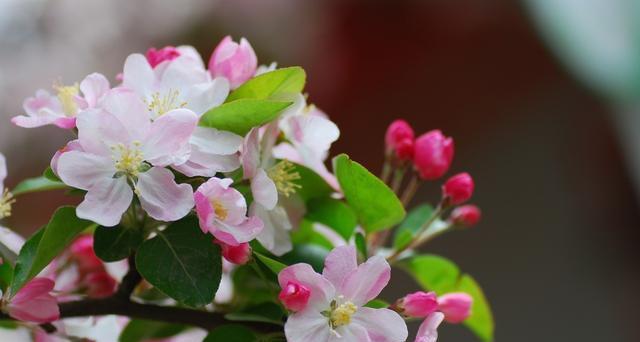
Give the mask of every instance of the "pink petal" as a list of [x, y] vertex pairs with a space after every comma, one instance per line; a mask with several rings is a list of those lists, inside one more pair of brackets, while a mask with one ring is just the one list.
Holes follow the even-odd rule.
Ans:
[[256, 238], [256, 237], [262, 230], [264, 226], [262, 221], [258, 217], [250, 216], [242, 223], [235, 225], [231, 225], [219, 220], [214, 220], [213, 226], [216, 228], [211, 233], [218, 239], [225, 243], [232, 245], [236, 245], [248, 242]]
[[220, 105], [225, 101], [229, 93], [230, 86], [228, 81], [224, 78], [217, 78], [212, 81], [193, 85], [188, 87], [184, 96], [188, 104], [188, 108], [194, 111], [198, 115], [202, 115], [207, 111]]
[[112, 152], [111, 147], [121, 143], [127, 145], [131, 142], [131, 137], [122, 122], [115, 116], [101, 109], [92, 109], [81, 112], [77, 117], [78, 139], [84, 151], [95, 154], [111, 158]]
[[272, 210], [276, 205], [278, 201], [278, 194], [276, 186], [274, 182], [268, 176], [264, 169], [258, 168], [256, 173], [251, 182], [251, 190], [255, 201], [263, 206], [267, 210]]
[[110, 86], [109, 82], [105, 76], [101, 74], [97, 73], [92, 73], [86, 77], [80, 84], [80, 89], [88, 106], [93, 107], [97, 106], [100, 99], [110, 90]]
[[61, 154], [58, 159], [56, 170], [58, 175], [64, 183], [73, 187], [85, 190], [92, 188], [96, 183], [105, 179], [112, 179], [116, 171], [113, 160], [108, 157], [93, 154], [80, 151], [70, 151]]
[[52, 111], [48, 109], [41, 109], [37, 114], [32, 116], [27, 116], [23, 115], [12, 117], [11, 122], [17, 126], [25, 128], [33, 128], [51, 124], [63, 116], [57, 114]]
[[173, 173], [167, 169], [157, 167], [153, 167], [146, 172], [139, 174], [137, 186], [138, 196], [142, 206], [147, 213], [152, 217], [161, 221], [175, 221], [187, 215], [194, 205], [193, 191], [190, 185], [186, 184], [176, 184]]
[[260, 164], [259, 137], [259, 131], [257, 128], [253, 128], [247, 135], [242, 146], [242, 152], [241, 159], [243, 167], [244, 177], [246, 179], [250, 179], [254, 177]]
[[123, 70], [123, 78], [122, 82], [123, 86], [130, 89], [143, 96], [150, 95], [157, 82], [156, 77], [152, 68], [143, 54], [131, 54], [126, 59]]
[[9, 315], [19, 320], [37, 323], [47, 323], [58, 319], [60, 314], [56, 299], [48, 293], [53, 290], [55, 284], [51, 279], [45, 278], [34, 278], [21, 289], [11, 300], [8, 307]]
[[331, 281], [335, 288], [340, 288], [345, 278], [356, 270], [358, 266], [357, 263], [356, 249], [352, 246], [342, 246], [334, 248], [327, 256], [324, 263], [323, 276], [330, 281]]
[[78, 217], [93, 221], [103, 226], [108, 227], [117, 225], [121, 220], [122, 216], [129, 206], [133, 197], [133, 192], [124, 177], [118, 178], [102, 178], [96, 181], [94, 185], [90, 188], [85, 196], [84, 200], [76, 209], [76, 213]]
[[335, 293], [335, 289], [331, 283], [321, 275], [315, 272], [309, 264], [299, 263], [287, 267], [278, 274], [278, 281], [282, 289], [290, 282], [300, 284], [309, 289], [311, 293], [306, 311], [311, 310], [322, 311], [328, 309], [331, 301], [334, 297]]
[[358, 266], [358, 268], [344, 279], [339, 292], [356, 305], [361, 306], [376, 298], [389, 281], [391, 269], [386, 259], [380, 256], [373, 256], [364, 263]]
[[115, 88], [106, 95], [103, 101], [103, 108], [117, 118], [128, 133], [131, 139], [141, 141], [149, 129], [151, 122], [151, 117], [147, 106], [142, 100], [138, 94], [126, 88]]
[[329, 327], [327, 318], [322, 315], [319, 311], [311, 310], [307, 310], [290, 315], [288, 318], [284, 328], [287, 341], [290, 342], [308, 342], [312, 341], [323, 342], [329, 341], [331, 332]]
[[53, 122], [53, 124], [60, 128], [65, 129], [72, 129], [76, 127], [76, 118], [74, 117], [60, 117]]
[[397, 312], [387, 309], [376, 309], [365, 307], [360, 307], [352, 317], [352, 321], [350, 325], [357, 325], [363, 327], [367, 332], [369, 337], [372, 342], [387, 342], [406, 341], [408, 334], [407, 326], [403, 318]]
[[444, 314], [440, 312], [434, 312], [427, 317], [420, 326], [418, 330], [415, 342], [436, 342], [438, 335], [437, 329], [444, 319]]
[[157, 119], [153, 122], [150, 129], [144, 139], [142, 147], [145, 159], [154, 165], [161, 166], [169, 165], [174, 163], [179, 164], [184, 162], [188, 159], [189, 147], [189, 139], [197, 124], [197, 117], [192, 111], [184, 109], [177, 109], [168, 112]]
[[[74, 151], [81, 151], [82, 153], [82, 147], [79, 141], [77, 139], [69, 142], [62, 148], [57, 150], [52, 159], [50, 163], [51, 168], [56, 175], [58, 174], [58, 162], [61, 155], [67, 152]], [[0, 186], [2, 182], [0, 179]]]
[[4, 179], [5, 180], [7, 176], [6, 157], [1, 153], [0, 154], [0, 191], [3, 190]]

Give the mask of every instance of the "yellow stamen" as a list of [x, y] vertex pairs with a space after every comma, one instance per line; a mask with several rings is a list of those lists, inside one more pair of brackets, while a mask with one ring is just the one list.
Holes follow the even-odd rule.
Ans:
[[287, 197], [296, 192], [296, 190], [301, 188], [302, 186], [292, 181], [302, 179], [299, 173], [295, 171], [295, 165], [286, 159], [281, 161], [269, 169], [267, 173], [270, 179], [274, 182], [279, 193]]
[[112, 146], [113, 153], [112, 157], [115, 162], [116, 169], [128, 177], [135, 177], [139, 174], [141, 166], [143, 165], [144, 158], [140, 148], [140, 142], [134, 140], [132, 146], [126, 146], [122, 143]]
[[180, 108], [184, 108], [187, 104], [187, 102], [179, 102], [179, 98], [180, 92], [177, 90], [170, 90], [162, 96], [158, 91], [151, 95], [151, 100], [147, 103], [149, 111], [153, 112], [160, 116], [171, 110]]
[[15, 203], [15, 199], [14, 199], [12, 194], [8, 189], [4, 189], [2, 193], [2, 197], [0, 197], [0, 219], [11, 216], [12, 210], [12, 204]]
[[76, 82], [74, 85], [70, 86], [54, 85], [54, 89], [58, 92], [58, 98], [61, 103], [63, 112], [67, 116], [75, 116], [78, 109], [74, 97], [79, 94], [79, 86]]
[[218, 200], [214, 199], [210, 201], [214, 209], [215, 214], [217, 218], [223, 221], [228, 217], [228, 212], [227, 208]]
[[333, 328], [345, 325], [351, 323], [351, 317], [357, 310], [357, 306], [353, 303], [348, 301], [333, 309], [330, 316], [331, 325]]

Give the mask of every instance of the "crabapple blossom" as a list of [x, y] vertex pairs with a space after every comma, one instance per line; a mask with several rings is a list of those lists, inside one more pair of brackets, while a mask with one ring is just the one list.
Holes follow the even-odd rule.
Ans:
[[180, 56], [180, 52], [175, 47], [171, 46], [167, 46], [159, 49], [152, 47], [148, 49], [145, 55], [148, 61], [152, 68], [154, 68], [161, 63], [165, 61], [170, 61]]
[[6, 310], [10, 316], [18, 320], [36, 323], [47, 323], [59, 319], [60, 313], [56, 299], [50, 293], [53, 289], [55, 285], [54, 281], [50, 279], [36, 277], [23, 286], [9, 301]]
[[464, 172], [465, 173], [460, 173], [449, 178], [442, 187], [442, 197], [448, 199], [450, 204], [454, 205], [458, 205], [463, 203], [469, 200], [473, 194], [474, 188], [474, 182], [472, 178], [468, 173]]
[[208, 64], [209, 72], [212, 77], [225, 77], [229, 82], [232, 89], [236, 88], [243, 83], [255, 75], [257, 67], [257, 57], [249, 42], [245, 38], [241, 38], [240, 43], [234, 42], [230, 36], [226, 36], [216, 47], [211, 56]]
[[477, 206], [473, 205], [466, 205], [455, 208], [450, 215], [450, 221], [457, 225], [465, 227], [469, 227], [473, 226], [477, 224], [481, 218], [481, 211]]
[[247, 205], [245, 199], [239, 191], [231, 187], [233, 180], [229, 178], [223, 179], [212, 177], [198, 188], [194, 195], [195, 204], [201, 230], [205, 233], [209, 232], [218, 240], [225, 244], [236, 246], [253, 240], [260, 232], [263, 228], [263, 223], [257, 216], [251, 216], [247, 217]]
[[406, 295], [401, 301], [400, 306], [403, 310], [403, 314], [410, 317], [425, 317], [437, 310], [438, 306], [437, 297], [434, 292], [427, 292], [419, 291]]
[[436, 342], [438, 335], [437, 329], [444, 319], [444, 314], [440, 312], [433, 312], [422, 322], [418, 330], [416, 338], [414, 342]]
[[438, 297], [438, 310], [442, 312], [445, 316], [445, 321], [452, 323], [459, 323], [467, 319], [471, 314], [471, 309], [473, 301], [472, 297], [466, 293], [459, 292], [457, 293], [449, 293]]
[[122, 215], [128, 208], [134, 193], [138, 196], [142, 207], [152, 218], [162, 221], [174, 221], [185, 216], [193, 206], [193, 190], [188, 184], [176, 184], [172, 172], [165, 167], [169, 165], [183, 162], [188, 158], [189, 150], [188, 140], [197, 123], [197, 117], [192, 111], [184, 109], [174, 109], [152, 122], [148, 109], [139, 97], [129, 90], [120, 88], [112, 90], [105, 98], [102, 108], [86, 111], [78, 117], [79, 143], [83, 150], [73, 150], [61, 154], [57, 162], [57, 173], [65, 184], [87, 191], [84, 200], [76, 209], [78, 217], [88, 219], [104, 226], [113, 226], [119, 223]]
[[357, 264], [356, 251], [353, 246], [336, 247], [327, 257], [322, 274], [316, 273], [310, 265], [301, 263], [290, 266], [282, 270], [277, 277], [280, 285], [284, 290], [292, 284], [299, 287], [304, 286], [310, 293], [308, 302], [303, 309], [290, 315], [285, 325], [285, 332], [288, 342], [314, 341], [383, 341], [396, 342], [405, 341], [408, 333], [404, 320], [395, 312], [386, 308], [378, 309], [363, 306], [376, 297], [389, 281], [391, 269], [386, 260], [380, 256], [373, 256], [361, 265]]
[[23, 104], [23, 108], [26, 114], [13, 117], [11, 121], [18, 126], [26, 128], [32, 128], [52, 124], [65, 129], [71, 129], [76, 127], [76, 117], [80, 111], [93, 108], [99, 106], [102, 100], [110, 88], [109, 82], [103, 74], [93, 73], [86, 77], [79, 85], [63, 86], [59, 85], [53, 86], [58, 95], [54, 96], [45, 90], [38, 90], [34, 97], [27, 98]]
[[449, 137], [445, 137], [440, 130], [432, 130], [420, 136], [415, 140], [414, 149], [414, 166], [421, 178], [427, 180], [434, 180], [439, 178], [445, 174], [449, 167], [452, 161], [454, 153], [454, 146], [453, 139]]

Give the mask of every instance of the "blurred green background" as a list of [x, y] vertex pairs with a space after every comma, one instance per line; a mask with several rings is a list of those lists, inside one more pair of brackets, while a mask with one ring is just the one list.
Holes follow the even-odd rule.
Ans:
[[[28, 130], [12, 127], [8, 118], [21, 113], [21, 102], [38, 88], [48, 88], [55, 82], [72, 83], [93, 71], [102, 72], [113, 81], [127, 55], [154, 46], [192, 44], [207, 58], [223, 35], [247, 36], [264, 65], [277, 60], [281, 66], [300, 65], [307, 69], [310, 100], [326, 111], [342, 130], [342, 138], [334, 145], [333, 153], [344, 152], [376, 172], [382, 166], [383, 132], [390, 121], [402, 117], [413, 123], [420, 132], [438, 127], [455, 138], [457, 154], [451, 171], [468, 171], [474, 175], [478, 187], [474, 201], [483, 209], [484, 221], [470, 231], [452, 233], [436, 240], [424, 250], [449, 257], [481, 283], [494, 309], [497, 341], [640, 341], [636, 310], [640, 302], [638, 191], [640, 183], [640, 7], [638, 0], [412, 1], [180, 0], [111, 0], [0, 0], [0, 150], [9, 157], [9, 186], [24, 178], [38, 175], [48, 164], [51, 155], [71, 137], [55, 127]], [[24, 196], [15, 206], [14, 215], [4, 223], [26, 235], [44, 223], [57, 205], [70, 200], [59, 193]], [[410, 279], [397, 271], [394, 286], [385, 293], [390, 299], [417, 289]], [[446, 325], [441, 331], [441, 341], [472, 341], [474, 336], [462, 327]], [[438, 199], [439, 184], [435, 183], [422, 187], [415, 202]]]

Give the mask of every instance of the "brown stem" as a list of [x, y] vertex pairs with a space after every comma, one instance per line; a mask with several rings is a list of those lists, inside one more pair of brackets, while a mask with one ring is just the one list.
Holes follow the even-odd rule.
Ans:
[[399, 189], [402, 183], [403, 177], [404, 179], [405, 169], [403, 168], [397, 168], [394, 173], [393, 178], [392, 185], [391, 187], [394, 193], [398, 194]]
[[401, 201], [404, 206], [406, 207], [413, 198], [420, 184], [419, 179], [416, 173], [414, 173], [409, 183], [405, 189], [401, 197]]

